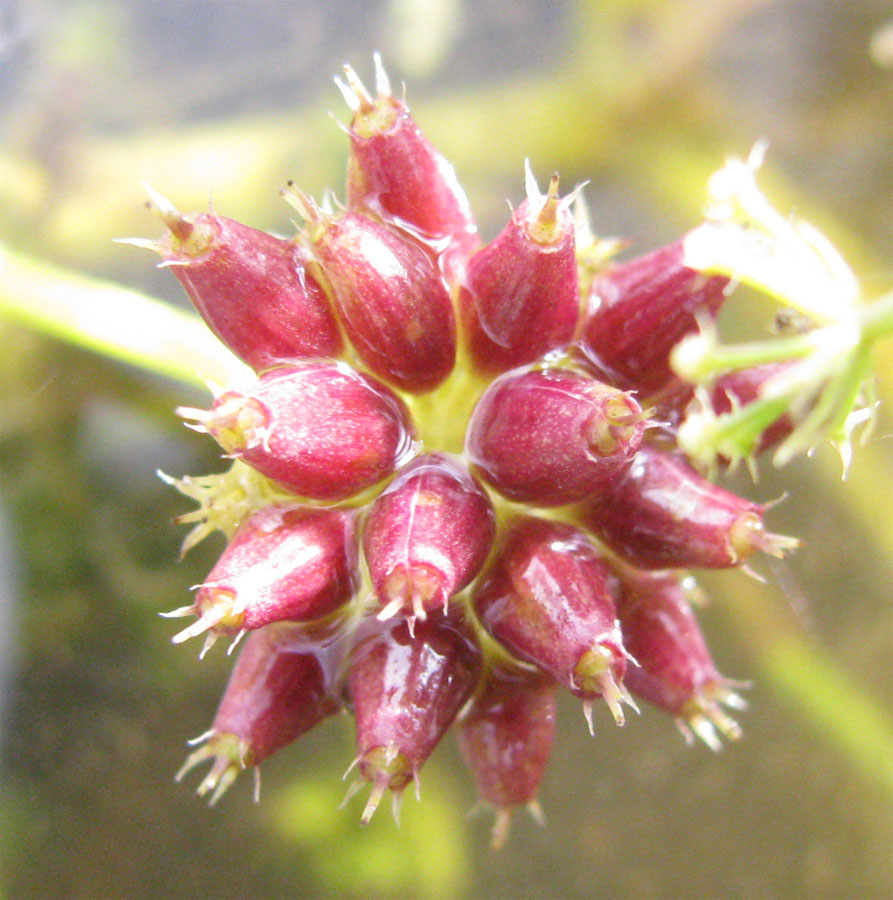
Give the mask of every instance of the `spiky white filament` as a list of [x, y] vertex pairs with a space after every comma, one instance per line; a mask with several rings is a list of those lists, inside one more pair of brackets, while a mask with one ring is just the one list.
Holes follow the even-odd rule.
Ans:
[[183, 216], [180, 212], [169, 199], [157, 191], [150, 185], [145, 180], [142, 184], [143, 189], [149, 197], [151, 202], [163, 219], [167, 220], [169, 218], [178, 220]]
[[387, 97], [392, 95], [392, 91], [389, 79], [383, 65], [380, 53], [376, 51], [373, 55], [375, 74], [376, 91], [379, 98]]

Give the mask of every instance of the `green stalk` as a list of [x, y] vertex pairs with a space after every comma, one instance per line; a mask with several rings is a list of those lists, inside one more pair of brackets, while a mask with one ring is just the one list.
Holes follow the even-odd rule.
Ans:
[[893, 334], [893, 291], [883, 295], [864, 309], [861, 313], [860, 318], [863, 341], [870, 344], [881, 338]]
[[728, 593], [723, 603], [715, 606], [716, 611], [733, 623], [735, 636], [749, 647], [754, 665], [763, 673], [776, 696], [788, 703], [797, 719], [830, 746], [835, 747], [852, 769], [893, 797], [893, 722], [883, 704], [852, 676], [847, 666], [836, 660], [832, 651], [813, 642], [763, 585], [741, 578], [734, 591]]
[[762, 341], [730, 345], [713, 344], [695, 360], [691, 360], [687, 351], [701, 340], [697, 337], [683, 340], [673, 352], [672, 363], [675, 370], [684, 379], [697, 383], [708, 381], [712, 376], [725, 372], [783, 360], [791, 360], [805, 357], [815, 351], [815, 342], [811, 333]]
[[134, 290], [35, 260], [0, 246], [0, 315], [54, 337], [188, 384], [206, 385], [207, 380], [225, 386], [244, 377], [249, 370], [223, 346], [197, 316]]
[[756, 662], [770, 677], [774, 689], [796, 708], [799, 716], [837, 747], [852, 766], [889, 793], [893, 795], [893, 727], [882, 706], [878, 703], [844, 671], [803, 640], [790, 636], [764, 649]]

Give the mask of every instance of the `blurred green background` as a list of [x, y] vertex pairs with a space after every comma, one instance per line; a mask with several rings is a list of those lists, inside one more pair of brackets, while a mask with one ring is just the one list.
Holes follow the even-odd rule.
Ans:
[[[783, 567], [758, 564], [766, 585], [735, 572], [704, 578], [714, 600], [702, 619], [723, 673], [753, 680], [743, 739], [720, 755], [686, 746], [670, 721], [651, 709], [617, 730], [603, 713], [591, 740], [575, 700], [561, 703], [557, 749], [540, 796], [549, 822], [546, 831], [519, 815], [509, 845], [497, 855], [488, 850], [489, 818], [468, 816], [475, 794], [450, 736], [422, 772], [422, 804], [408, 797], [399, 831], [385, 813], [360, 831], [358, 800], [339, 812], [341, 774], [352, 758], [350, 722], [339, 716], [264, 765], [261, 805], [253, 806], [246, 778], [212, 811], [190, 794], [197, 776], [172, 783], [190, 739], [209, 726], [231, 662], [218, 651], [199, 664], [192, 648], [173, 648], [157, 612], [179, 606], [210, 568], [222, 544], [210, 539], [177, 564], [181, 532], [169, 519], [191, 505], [157, 480], [154, 471], [200, 474], [221, 469], [212, 445], [180, 425], [172, 407], [205, 402], [203, 391], [60, 342], [0, 315], [0, 898], [572, 897], [880, 897], [893, 895], [893, 425], [893, 356], [888, 345], [876, 360], [884, 409], [873, 441], [858, 452], [846, 484], [832, 450], [734, 486], [759, 500], [791, 494], [770, 516], [774, 529], [803, 537], [804, 548]], [[105, 278], [184, 306], [180, 287], [145, 253], [110, 242], [115, 237], [158, 234], [139, 185], [146, 180], [186, 210], [207, 206], [258, 227], [290, 233], [289, 210], [276, 193], [288, 177], [317, 196], [327, 185], [342, 193], [347, 140], [326, 112], [348, 119], [331, 78], [348, 59], [365, 79], [379, 49], [395, 84], [405, 79], [417, 121], [458, 169], [486, 236], [494, 235], [521, 194], [525, 156], [541, 179], [558, 169], [566, 186], [584, 180], [597, 232], [630, 238], [633, 250], [649, 250], [697, 223], [708, 173], [764, 136], [771, 144], [761, 182], [780, 209], [796, 209], [839, 244], [871, 297], [890, 287], [893, 222], [893, 4], [876, 0], [624, 2], [419, 0], [303, 2], [276, 0], [3, 0], [0, 4], [0, 243], [39, 262]], [[727, 335], [756, 334], [773, 311], [743, 291], [724, 316]]]

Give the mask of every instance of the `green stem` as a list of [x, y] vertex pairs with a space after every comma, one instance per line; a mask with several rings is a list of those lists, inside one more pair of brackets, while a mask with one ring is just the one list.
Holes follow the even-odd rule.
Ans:
[[860, 318], [863, 340], [867, 343], [872, 343], [878, 339], [893, 334], [893, 291], [885, 294], [865, 308], [861, 313]]
[[825, 743], [836, 748], [852, 768], [893, 796], [893, 723], [882, 701], [874, 697], [854, 676], [844, 663], [836, 659], [833, 649], [821, 646], [807, 636], [766, 587], [741, 579], [722, 604], [714, 605], [718, 614], [727, 617], [733, 624], [735, 633], [751, 650], [754, 665], [762, 671], [774, 692], [789, 703], [799, 722], [810, 727]]
[[842, 751], [849, 763], [888, 792], [893, 794], [893, 728], [882, 706], [876, 702], [839, 667], [803, 640], [788, 638], [763, 649], [757, 662], [770, 676], [775, 690], [785, 695], [801, 716]]
[[206, 380], [225, 385], [244, 377], [248, 370], [215, 337], [197, 316], [133, 290], [32, 259], [0, 246], [0, 314], [49, 335], [156, 373], [190, 384], [204, 385]]
[[703, 442], [720, 454], [725, 455], [732, 459], [739, 457], [748, 458], [755, 453], [755, 449], [764, 431], [789, 410], [791, 402], [791, 397], [782, 397], [747, 404], [730, 412], [718, 416], [713, 422]]
[[[816, 350], [817, 344], [816, 335], [827, 329], [831, 329], [847, 324], [843, 321], [837, 325], [830, 325], [822, 329], [805, 334], [735, 345], [715, 345], [695, 367], [697, 377], [701, 379], [720, 372], [754, 366], [764, 363], [804, 358]], [[893, 292], [889, 292], [861, 310], [857, 316], [860, 339], [864, 347], [893, 333]]]
[[684, 377], [689, 380], [703, 381], [718, 373], [746, 368], [766, 363], [806, 357], [815, 351], [815, 343], [810, 334], [779, 338], [771, 340], [731, 345], [714, 345], [693, 366], [685, 368]]

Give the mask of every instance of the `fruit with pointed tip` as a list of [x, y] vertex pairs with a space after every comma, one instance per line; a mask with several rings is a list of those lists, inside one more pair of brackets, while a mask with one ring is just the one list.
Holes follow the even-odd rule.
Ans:
[[402, 401], [378, 380], [360, 373], [344, 363], [315, 360], [268, 370], [249, 388], [218, 393], [211, 410], [179, 409], [181, 416], [197, 420], [196, 428], [212, 435], [229, 455], [243, 460], [264, 475], [298, 495], [318, 500], [344, 500], [389, 476], [412, 449], [411, 419]]
[[681, 383], [670, 367], [670, 354], [674, 346], [686, 336], [698, 330], [698, 317], [715, 318], [729, 291], [729, 279], [719, 276], [707, 276], [685, 265], [683, 238], [650, 253], [610, 267], [592, 281], [584, 315], [580, 346], [588, 363], [597, 376], [623, 389], [635, 390], [645, 399]]
[[765, 506], [754, 503], [714, 484], [697, 473], [680, 455], [644, 443], [628, 471], [619, 479], [586, 501], [584, 519], [587, 526], [625, 560], [638, 567], [649, 569], [678, 568], [722, 568], [741, 565], [758, 549], [780, 558], [800, 544], [796, 539], [768, 532], [764, 526]]
[[419, 771], [473, 690], [479, 674], [480, 650], [441, 613], [434, 612], [423, 623], [417, 623], [412, 635], [405, 619], [392, 619], [385, 623], [375, 623], [370, 633], [360, 639], [352, 651], [349, 676], [349, 694], [356, 720], [357, 764], [361, 779], [371, 783], [372, 790], [362, 816], [363, 825], [368, 822], [386, 790], [391, 789], [397, 814], [400, 795], [410, 781], [418, 781]]
[[262, 508], [241, 525], [196, 595], [195, 604], [174, 613], [198, 615], [198, 620], [174, 637], [175, 644], [205, 632], [213, 639], [218, 635], [252, 631], [279, 620], [308, 621], [326, 616], [349, 600], [357, 585], [357, 550], [354, 532], [356, 513], [351, 510], [324, 510], [295, 506], [270, 505]]
[[169, 228], [159, 241], [138, 243], [156, 249], [186, 291], [195, 308], [222, 342], [245, 362], [257, 371], [308, 357], [339, 357], [344, 345], [327, 296], [307, 268], [307, 252], [292, 240], [286, 240], [213, 213], [180, 214], [166, 199], [152, 192], [153, 204]]
[[350, 66], [344, 66], [345, 82], [335, 79], [354, 115], [349, 128], [350, 148], [348, 167], [347, 197], [349, 209], [362, 211], [406, 230], [440, 256], [445, 273], [452, 279], [478, 242], [477, 231], [468, 201], [453, 168], [423, 135], [404, 101], [394, 96], [380, 59], [375, 55], [377, 97], [372, 97]]
[[559, 505], [579, 501], [627, 468], [640, 445], [647, 424], [646, 415], [632, 396], [570, 369], [543, 369], [512, 371], [494, 381], [477, 402], [466, 433], [466, 453], [482, 477], [509, 499], [545, 506]]
[[484, 687], [475, 698], [458, 731], [459, 746], [467, 766], [473, 775], [481, 797], [497, 811], [491, 842], [494, 849], [499, 849], [507, 838], [512, 812], [517, 806], [528, 805], [535, 817], [540, 816], [536, 796], [548, 762], [555, 736], [555, 682], [545, 676], [492, 670]]
[[234, 668], [210, 730], [195, 742], [203, 744], [189, 756], [177, 776], [178, 781], [191, 769], [206, 759], [213, 760], [212, 767], [198, 787], [199, 796], [210, 792], [212, 806], [228, 788], [243, 769], [257, 766], [273, 753], [292, 742], [338, 710], [342, 704], [335, 691], [335, 677], [342, 644], [333, 634], [299, 625], [279, 624], [252, 633], [248, 637]]
[[387, 618], [397, 612], [423, 620], [430, 609], [446, 608], [451, 598], [470, 583], [480, 570], [488, 554], [495, 535], [495, 514], [487, 495], [461, 462], [442, 453], [419, 456], [402, 469], [388, 487], [371, 505], [363, 528], [363, 547], [373, 586], [382, 609], [379, 617]]
[[428, 254], [397, 230], [357, 212], [347, 211], [334, 215], [325, 214], [308, 196], [295, 194], [288, 195], [307, 220], [299, 239], [313, 257], [347, 334], [360, 359], [374, 374], [409, 392], [420, 393], [433, 389], [450, 374], [456, 358], [456, 327], [452, 304], [441, 274]]
[[574, 237], [574, 220], [569, 207], [573, 197], [558, 198], [558, 175], [552, 177], [547, 194], [541, 194], [528, 166], [526, 172], [527, 196], [515, 210], [508, 224], [494, 240], [474, 254], [468, 263], [459, 299], [462, 320], [473, 361], [480, 371], [492, 374], [533, 362], [545, 354], [567, 345], [573, 339], [579, 315], [580, 300]]
[[720, 734], [731, 740], [740, 738], [741, 730], [722, 708], [723, 704], [740, 709], [747, 705], [732, 689], [737, 684], [719, 675], [680, 578], [674, 573], [649, 573], [623, 566], [619, 571], [620, 586], [617, 604], [625, 645], [639, 664], [627, 670], [626, 683], [632, 693], [674, 716], [688, 742], [696, 734], [714, 751], [721, 749]]
[[618, 724], [624, 724], [623, 702], [631, 702], [622, 682], [628, 663], [616, 614], [608, 567], [584, 531], [566, 524], [527, 516], [516, 519], [503, 534], [499, 554], [474, 591], [473, 604], [483, 625], [494, 638], [518, 658], [548, 673], [586, 703], [584, 711], [589, 721], [592, 699], [603, 697]]

